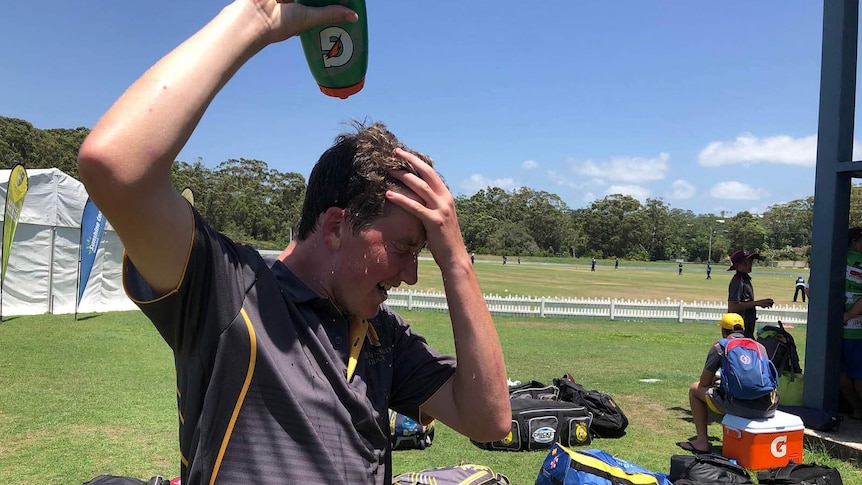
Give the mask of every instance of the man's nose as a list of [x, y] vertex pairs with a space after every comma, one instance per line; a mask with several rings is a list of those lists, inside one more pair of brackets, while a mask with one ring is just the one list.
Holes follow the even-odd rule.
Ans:
[[408, 285], [415, 285], [418, 281], [418, 255], [412, 259], [412, 261], [406, 264], [400, 275], [401, 280]]

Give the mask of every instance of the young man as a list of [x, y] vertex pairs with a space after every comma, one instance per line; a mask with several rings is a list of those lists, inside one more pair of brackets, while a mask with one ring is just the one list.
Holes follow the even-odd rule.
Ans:
[[749, 338], [753, 338], [756, 327], [757, 314], [756, 307], [769, 308], [773, 306], [774, 302], [771, 298], [755, 300], [753, 286], [750, 275], [754, 259], [761, 259], [759, 253], [751, 253], [746, 250], [737, 250], [731, 256], [731, 265], [728, 271], [736, 271], [730, 282], [728, 290], [728, 312], [741, 314], [745, 322], [744, 335]]
[[[752, 400], [740, 400], [727, 395], [718, 383], [720, 378], [716, 373], [723, 366], [724, 350], [720, 343], [716, 341], [709, 351], [699, 380], [692, 383], [689, 390], [689, 401], [696, 432], [696, 440], [678, 442], [677, 446], [687, 451], [698, 453], [710, 453], [711, 447], [707, 431], [708, 421], [708, 408], [719, 414], [730, 414], [750, 418], [761, 418], [773, 416], [779, 402], [777, 392], [773, 391], [765, 396]], [[723, 339], [743, 338], [744, 321], [741, 316], [735, 313], [725, 313], [718, 324]], [[757, 344], [763, 353], [767, 352], [762, 345]]]
[[[358, 20], [355, 13], [341, 6], [314, 8], [271, 0], [235, 0], [203, 28], [155, 64], [122, 95], [98, 123], [79, 150], [79, 169], [89, 194], [120, 236], [126, 249], [124, 281], [129, 294], [153, 322], [175, 354], [182, 483], [188, 485], [204, 483], [307, 484], [341, 483], [386, 485], [391, 482], [388, 407], [426, 424], [433, 417], [477, 441], [495, 441], [509, 433], [511, 417], [505, 368], [499, 340], [462, 240], [453, 198], [427, 157], [407, 149], [381, 124], [358, 126], [357, 133], [344, 134], [323, 154], [310, 175], [297, 238], [273, 262], [215, 232], [170, 184], [170, 167], [215, 95], [245, 62], [269, 44], [282, 41], [322, 22]], [[417, 282], [417, 254], [426, 243], [442, 274], [448, 301], [457, 358], [441, 355], [384, 304], [389, 288]]]

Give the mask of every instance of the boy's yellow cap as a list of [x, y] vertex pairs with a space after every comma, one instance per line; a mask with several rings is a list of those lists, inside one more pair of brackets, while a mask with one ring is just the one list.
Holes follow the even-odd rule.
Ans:
[[724, 329], [729, 330], [744, 330], [744, 320], [739, 314], [735, 313], [725, 313], [721, 318], [718, 325]]

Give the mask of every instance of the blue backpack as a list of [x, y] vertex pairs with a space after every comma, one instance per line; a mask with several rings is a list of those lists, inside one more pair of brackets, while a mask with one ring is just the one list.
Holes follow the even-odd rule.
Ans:
[[768, 394], [776, 389], [778, 380], [778, 373], [775, 366], [755, 340], [747, 338], [723, 338], [717, 342], [724, 354], [721, 376], [721, 388], [730, 396], [737, 399], [749, 400], [758, 398]]

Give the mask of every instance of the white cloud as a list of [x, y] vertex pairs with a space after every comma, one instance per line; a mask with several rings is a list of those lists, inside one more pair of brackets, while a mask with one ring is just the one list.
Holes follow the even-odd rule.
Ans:
[[479, 174], [472, 174], [469, 179], [465, 180], [460, 183], [460, 188], [464, 191], [472, 194], [489, 187], [499, 187], [507, 191], [510, 191], [520, 186], [511, 178], [488, 179]]
[[663, 179], [669, 170], [670, 154], [662, 152], [656, 158], [632, 157], [613, 157], [603, 162], [597, 162], [590, 160], [571, 159], [569, 162], [573, 172], [580, 175], [621, 182], [636, 183]]
[[595, 181], [591, 180], [589, 181], [581, 181], [577, 182], [571, 178], [554, 170], [547, 170], [546, 173], [549, 180], [557, 185], [576, 190], [580, 190], [588, 187], [592, 187], [596, 185]]
[[757, 189], [747, 184], [736, 181], [728, 181], [715, 184], [709, 191], [710, 196], [717, 199], [732, 200], [759, 200], [769, 196], [768, 191], [761, 189]]
[[539, 165], [539, 163], [533, 160], [527, 160], [522, 163], [522, 167], [525, 169], [530, 170], [536, 169]]
[[612, 185], [607, 188], [606, 195], [619, 194], [628, 195], [642, 202], [644, 202], [649, 197], [650, 193], [648, 189], [638, 185]]
[[677, 199], [690, 199], [695, 195], [696, 191], [696, 187], [692, 184], [684, 180], [679, 179], [672, 182], [672, 188], [668, 195], [668, 198]]
[[816, 160], [817, 139], [816, 135], [800, 138], [795, 138], [785, 135], [760, 138], [747, 133], [741, 135], [734, 140], [726, 142], [711, 142], [698, 154], [698, 162], [701, 166], [714, 167], [733, 164], [745, 164], [762, 162], [811, 167], [815, 166]]
[[567, 177], [554, 170], [548, 170], [546, 173], [549, 179], [553, 182], [558, 185], [566, 186], [572, 188], [577, 188], [575, 184]]

